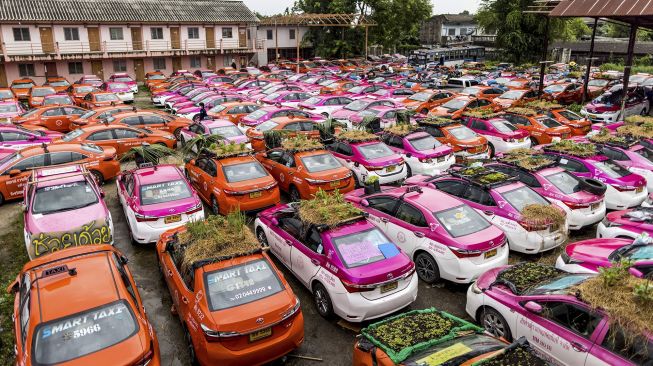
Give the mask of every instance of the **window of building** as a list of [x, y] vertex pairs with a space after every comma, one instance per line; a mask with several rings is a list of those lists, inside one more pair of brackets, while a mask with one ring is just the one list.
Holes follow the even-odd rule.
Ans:
[[199, 57], [190, 57], [190, 67], [193, 68], [200, 68], [201, 66], [201, 58]]
[[462, 35], [466, 35], [467, 33], [467, 29], [465, 28], [460, 28], [460, 33], [458, 34]]
[[151, 39], [154, 40], [160, 40], [164, 39], [163, 32], [163, 28], [150, 28], [151, 32]]
[[294, 40], [296, 36], [295, 31], [295, 29], [290, 29], [289, 32], [289, 39]]
[[195, 27], [189, 27], [188, 30], [188, 39], [199, 39], [199, 28]]
[[113, 62], [113, 66], [114, 72], [126, 72], [127, 70], [126, 60], [114, 60]]
[[13, 28], [14, 40], [17, 41], [29, 41], [31, 40], [30, 35], [29, 28]]
[[231, 27], [227, 27], [229, 28], [222, 28], [222, 38], [233, 38], [233, 31]]
[[69, 74], [84, 74], [83, 69], [83, 63], [81, 62], [69, 62], [68, 64]]
[[110, 40], [123, 40], [123, 29], [121, 28], [109, 28], [110, 38]]
[[451, 36], [455, 36], [456, 32], [456, 29], [454, 28], [449, 28], [448, 31], [448, 35]]
[[19, 71], [19, 76], [24, 77], [36, 76], [35, 75], [35, 68], [34, 64], [20, 64], [18, 65]]
[[273, 40], [273, 30], [270, 29], [266, 31], [267, 35], [267, 40]]
[[79, 41], [79, 29], [77, 28], [73, 28], [65, 27], [64, 30], [64, 37], [66, 41]]
[[153, 58], [153, 68], [156, 70], [165, 70], [166, 68], [166, 63], [165, 58]]

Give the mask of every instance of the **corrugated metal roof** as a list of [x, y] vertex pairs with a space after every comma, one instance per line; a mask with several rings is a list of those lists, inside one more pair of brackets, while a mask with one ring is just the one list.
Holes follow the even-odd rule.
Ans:
[[69, 22], [85, 22], [108, 23], [115, 22], [158, 23], [164, 22], [177, 23], [250, 23], [259, 21], [257, 17], [240, 1], [200, 0], [0, 0], [0, 21]]
[[[608, 18], [627, 17], [641, 17], [645, 16], [649, 17], [653, 17], [653, 1], [649, 0], [563, 0], [551, 11], [550, 16], [565, 17], [604, 17]], [[646, 21], [651, 23], [651, 20]]]

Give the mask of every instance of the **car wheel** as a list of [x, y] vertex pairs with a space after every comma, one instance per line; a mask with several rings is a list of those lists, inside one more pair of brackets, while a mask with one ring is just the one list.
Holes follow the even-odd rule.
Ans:
[[4, 199], [3, 195], [1, 193], [0, 195], [0, 206], [1, 206], [3, 205], [5, 200]]
[[212, 196], [211, 201], [211, 210], [214, 215], [219, 215], [220, 213], [219, 209], [219, 205], [215, 196]]
[[440, 279], [439, 268], [435, 260], [432, 256], [425, 252], [420, 252], [415, 258], [415, 264], [417, 273], [419, 278], [427, 284], [431, 284]]
[[269, 246], [266, 235], [263, 229], [259, 227], [256, 231], [256, 236], [258, 240], [262, 247], [269, 247]]
[[487, 307], [482, 310], [479, 321], [484, 328], [491, 334], [497, 337], [506, 339], [506, 341], [511, 342], [512, 338], [511, 332], [506, 321], [502, 315], [492, 308]]
[[530, 137], [531, 145], [531, 147], [534, 147], [540, 144], [538, 142], [534, 137]]
[[493, 145], [493, 144], [488, 142], [488, 148], [489, 156], [490, 158], [494, 157], [495, 153], [495, 149]]
[[178, 141], [182, 140], [181, 139], [181, 128], [176, 128], [178, 129], [174, 130], [173, 134]]
[[291, 202], [298, 202], [302, 199], [298, 190], [295, 186], [291, 185], [289, 188], [289, 195]]
[[98, 186], [102, 186], [104, 183], [104, 179], [103, 174], [96, 170], [91, 170], [90, 172], [98, 185]]
[[352, 171], [352, 175], [354, 180], [355, 186], [356, 190], [357, 189], [362, 187], [360, 182], [358, 178], [356, 173]]
[[319, 282], [314, 285], [313, 292], [314, 302], [317, 310], [319, 314], [323, 317], [328, 319], [333, 316], [333, 310], [331, 300], [329, 295], [327, 291], [323, 285]]
[[192, 366], [196, 366], [199, 365], [195, 351], [195, 349], [193, 345], [191, 336], [188, 330], [184, 326], [185, 334], [185, 338], [187, 343], [187, 347], [189, 356], [190, 363]]

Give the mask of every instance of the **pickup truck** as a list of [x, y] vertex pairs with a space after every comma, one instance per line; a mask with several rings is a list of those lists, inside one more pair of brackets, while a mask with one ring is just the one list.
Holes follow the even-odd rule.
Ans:
[[470, 79], [454, 78], [450, 78], [452, 79], [448, 79], [446, 83], [442, 88], [447, 89], [453, 89], [457, 91], [461, 91], [466, 88], [472, 86], [479, 85], [479, 82], [476, 80]]

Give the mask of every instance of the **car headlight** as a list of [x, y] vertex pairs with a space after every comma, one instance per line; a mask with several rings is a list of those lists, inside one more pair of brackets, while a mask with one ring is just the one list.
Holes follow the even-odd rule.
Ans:
[[571, 258], [564, 250], [560, 256], [562, 260], [565, 264], [576, 264], [581, 263], [583, 262], [578, 260]]
[[622, 225], [617, 223], [616, 223], [609, 220], [607, 216], [600, 222], [606, 227], [618, 227]]
[[474, 281], [471, 286], [471, 291], [476, 294], [481, 294], [483, 292], [477, 284], [477, 281]]
[[169, 140], [175, 140], [177, 139], [173, 136], [175, 135], [171, 136], [165, 136], [163, 137]]

